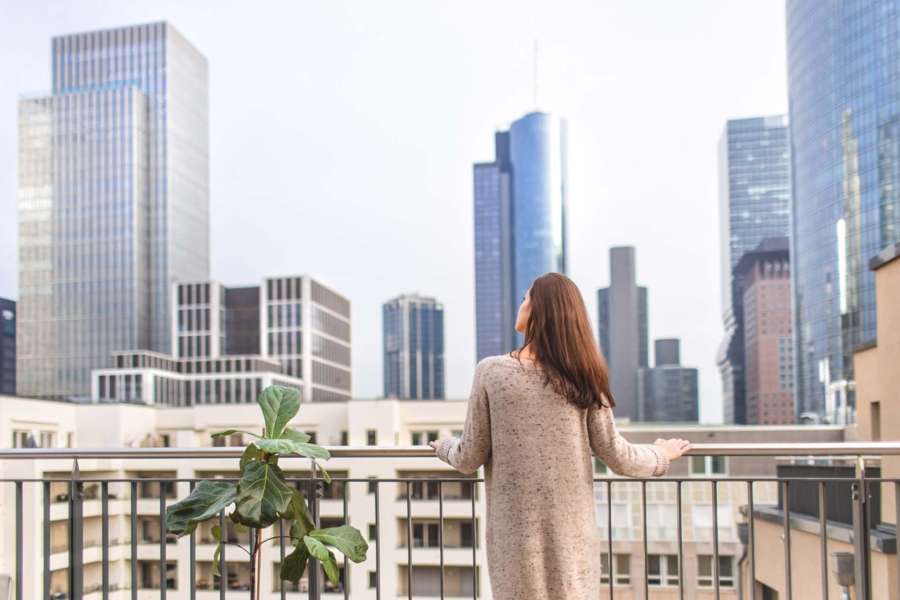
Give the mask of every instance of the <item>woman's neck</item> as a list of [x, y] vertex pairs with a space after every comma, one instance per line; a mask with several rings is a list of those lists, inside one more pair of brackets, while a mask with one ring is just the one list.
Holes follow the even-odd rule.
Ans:
[[534, 361], [535, 357], [529, 346], [525, 346], [520, 350], [516, 351], [515, 356], [520, 359]]

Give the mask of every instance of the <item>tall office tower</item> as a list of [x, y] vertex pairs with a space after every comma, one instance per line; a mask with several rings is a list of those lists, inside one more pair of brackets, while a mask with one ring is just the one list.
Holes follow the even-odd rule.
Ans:
[[89, 395], [91, 369], [110, 365], [112, 351], [139, 348], [163, 352], [170, 350], [169, 294], [173, 281], [209, 278], [208, 76], [206, 59], [168, 23], [157, 23], [55, 37], [52, 43], [52, 94], [19, 101], [19, 161], [18, 168], [20, 320], [17, 344], [17, 390], [20, 395], [78, 399]]
[[719, 144], [719, 194], [721, 289], [722, 312], [725, 334], [717, 360], [722, 380], [723, 415], [725, 423], [746, 423], [743, 325], [741, 321], [743, 292], [741, 278], [733, 271], [743, 255], [755, 248], [766, 237], [789, 236], [790, 220], [790, 170], [789, 129], [786, 115], [727, 120]]
[[867, 262], [883, 248], [900, 240], [900, 54], [892, 50], [900, 44], [900, 30], [892, 26], [900, 17], [900, 4], [895, 0], [862, 0], [855, 2], [820, 2], [813, 0], [789, 0], [787, 4], [787, 44], [793, 187], [791, 257], [794, 298], [797, 373], [796, 382], [797, 409], [800, 414], [811, 413], [834, 422], [839, 414], [853, 418], [854, 396], [853, 352], [858, 346], [874, 340], [876, 328], [874, 277]]
[[522, 342], [514, 327], [518, 305], [535, 278], [549, 271], [566, 272], [566, 249], [565, 222], [567, 183], [566, 170], [566, 125], [563, 119], [546, 113], [532, 112], [512, 123], [510, 130], [495, 133], [495, 161], [488, 163], [475, 163], [474, 168], [475, 288], [476, 292], [476, 359], [508, 352]]
[[0, 394], [11, 395], [16, 395], [16, 301], [0, 298]]
[[680, 366], [680, 343], [678, 339], [660, 339], [655, 341], [655, 366], [651, 368], [643, 367], [638, 369], [637, 386], [638, 407], [636, 420], [644, 422], [697, 422], [699, 418], [698, 369]]
[[443, 305], [433, 298], [410, 294], [396, 297], [383, 304], [383, 355], [384, 397], [406, 399], [441, 399], [445, 398], [444, 343]]
[[610, 287], [598, 289], [598, 325], [600, 346], [609, 366], [611, 391], [616, 399], [616, 416], [633, 419], [637, 419], [637, 369], [648, 366], [648, 308], [647, 289], [636, 284], [636, 260], [634, 247], [612, 247], [610, 251]]
[[793, 387], [794, 378], [789, 246], [788, 237], [764, 239], [755, 250], [745, 253], [735, 268], [735, 272], [742, 280], [743, 294], [741, 319], [743, 326], [746, 392], [746, 424], [789, 424], [795, 422]]

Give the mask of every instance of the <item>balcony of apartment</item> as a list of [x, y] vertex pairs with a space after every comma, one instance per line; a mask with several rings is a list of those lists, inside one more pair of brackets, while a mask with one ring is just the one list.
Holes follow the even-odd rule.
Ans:
[[[881, 456], [900, 457], [900, 442], [873, 443], [737, 444], [695, 444], [682, 475], [646, 480], [612, 477], [598, 464], [594, 490], [599, 534], [601, 598], [627, 600], [773, 600], [819, 598], [873, 600], [900, 600], [900, 572], [896, 524], [900, 517], [900, 479], [882, 476]], [[162, 531], [166, 507], [185, 495], [199, 479], [236, 477], [240, 447], [201, 448], [45, 449], [0, 450], [0, 460], [45, 462], [57, 469], [61, 459], [74, 461], [71, 472], [34, 470], [38, 477], [0, 479], [0, 494], [14, 525], [8, 533], [11, 599], [68, 600], [235, 599], [250, 597], [250, 569], [243, 551], [250, 543], [250, 534], [234, 529], [223, 513], [217, 522], [201, 524], [192, 535], [179, 539]], [[438, 468], [431, 450], [423, 447], [330, 447], [336, 466], [328, 486], [298, 458], [284, 461], [289, 482], [303, 490], [321, 527], [350, 523], [369, 538], [370, 550], [363, 564], [339, 564], [339, 582], [330, 584], [314, 563], [297, 584], [279, 580], [286, 526], [280, 523], [262, 534], [271, 540], [262, 553], [260, 600], [367, 598], [491, 598], [484, 546], [483, 480]], [[727, 465], [747, 458], [770, 466], [768, 475], [731, 474]], [[98, 459], [117, 460], [124, 468], [81, 472], [77, 466]], [[397, 465], [389, 476], [367, 476], [366, 460]], [[214, 525], [219, 524], [226, 547], [217, 558]], [[224, 470], [207, 468], [208, 459], [234, 466]], [[185, 460], [194, 465], [191, 478], [183, 478]], [[411, 458], [421, 461], [421, 468], [409, 468]], [[167, 461], [173, 462], [172, 470], [158, 470]], [[141, 469], [142, 460], [154, 470]]]

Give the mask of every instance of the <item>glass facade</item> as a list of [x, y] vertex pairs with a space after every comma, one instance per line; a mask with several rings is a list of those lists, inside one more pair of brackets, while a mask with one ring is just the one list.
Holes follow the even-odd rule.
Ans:
[[16, 302], [5, 298], [0, 298], [0, 394], [11, 395], [16, 395]]
[[441, 399], [445, 398], [444, 332], [443, 306], [433, 298], [428, 298], [415, 295], [405, 295], [390, 300], [383, 305], [383, 345], [384, 397], [407, 399]]
[[763, 239], [788, 236], [790, 228], [790, 200], [791, 194], [789, 128], [786, 115], [728, 120], [720, 140], [719, 155], [719, 186], [721, 292], [725, 336], [717, 359], [722, 379], [724, 423], [746, 423], [743, 335], [741, 299], [743, 295], [741, 278], [733, 271], [743, 255], [757, 248]]
[[476, 359], [509, 352], [522, 341], [514, 330], [515, 318], [519, 303], [535, 278], [549, 271], [566, 272], [565, 210], [566, 200], [566, 121], [550, 114], [533, 112], [512, 123], [509, 131], [498, 132], [495, 137], [495, 162], [475, 164], [474, 172], [475, 271], [476, 275]]
[[822, 416], [832, 421], [851, 420], [853, 412], [853, 351], [859, 345], [875, 339], [875, 301], [873, 273], [868, 269], [868, 260], [884, 247], [900, 240], [900, 189], [896, 184], [900, 158], [900, 0], [858, 0], [853, 2], [789, 0], [787, 6], [788, 89], [790, 109], [793, 199], [791, 252], [794, 298], [797, 375], [796, 387], [797, 411]]
[[56, 37], [52, 43], [52, 95], [23, 100], [19, 104], [19, 235], [20, 309], [23, 319], [18, 338], [18, 394], [29, 396], [80, 399], [90, 395], [90, 369], [110, 365], [112, 351], [132, 349], [171, 351], [170, 294], [172, 281], [206, 279], [209, 275], [208, 96], [206, 60], [170, 24], [158, 23]]

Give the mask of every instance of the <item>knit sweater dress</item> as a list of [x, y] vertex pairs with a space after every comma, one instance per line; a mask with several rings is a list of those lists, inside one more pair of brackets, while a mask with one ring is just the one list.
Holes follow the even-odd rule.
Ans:
[[600, 559], [601, 547], [594, 507], [592, 453], [616, 473], [636, 477], [662, 476], [669, 469], [667, 456], [656, 446], [630, 444], [617, 433], [611, 409], [603, 408], [580, 409], [543, 382], [543, 374], [533, 362], [504, 355], [483, 359], [477, 366], [462, 437], [441, 439], [436, 447], [438, 456], [459, 471], [470, 475], [483, 465], [486, 491], [486, 537], [489, 575], [494, 600], [597, 600], [600, 596]]

